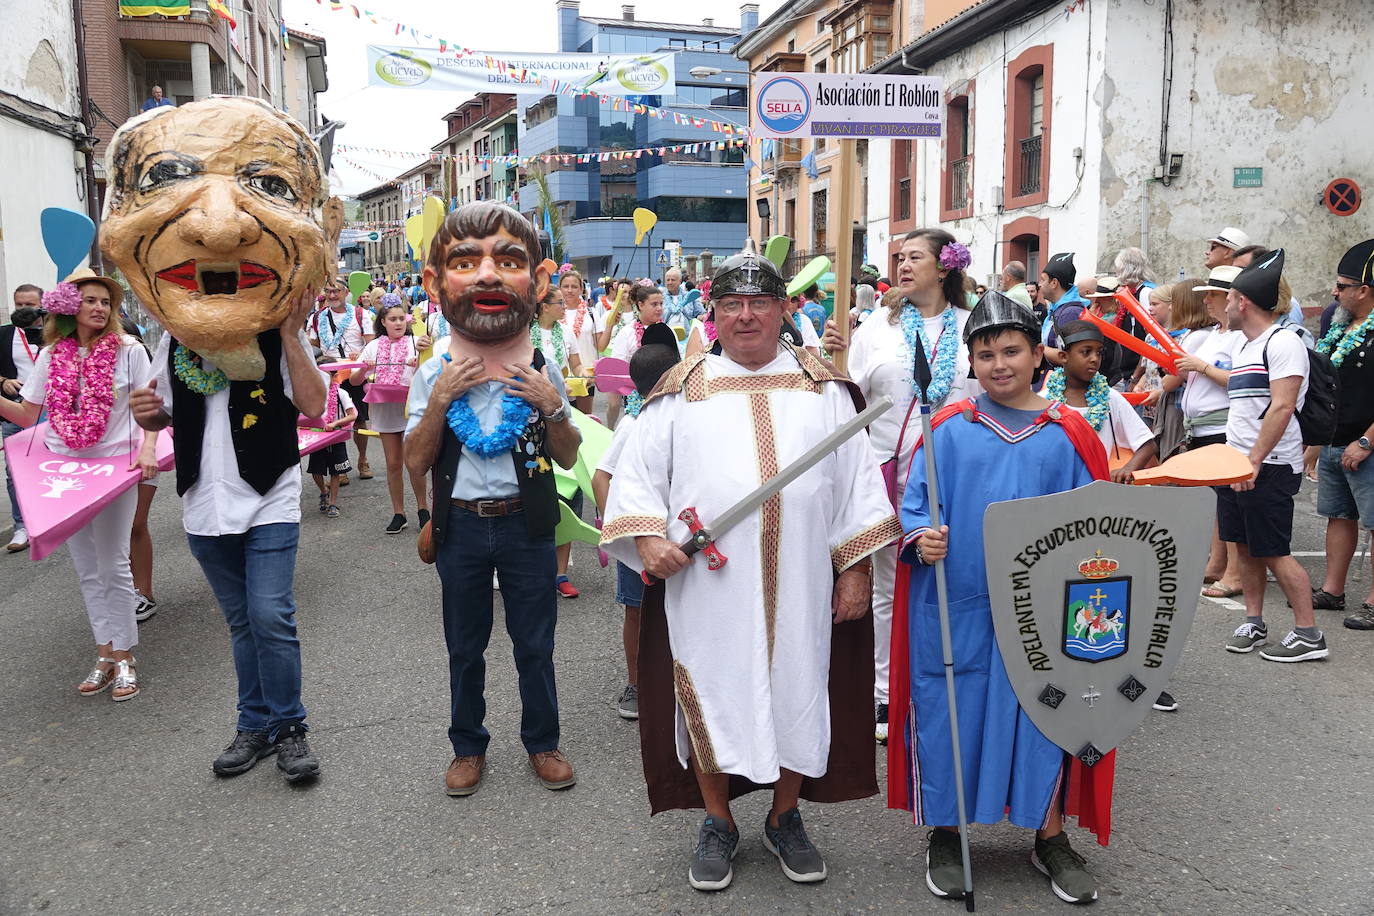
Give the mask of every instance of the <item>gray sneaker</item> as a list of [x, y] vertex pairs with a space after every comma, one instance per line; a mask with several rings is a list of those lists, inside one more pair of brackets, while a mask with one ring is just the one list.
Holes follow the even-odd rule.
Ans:
[[1267, 626], [1251, 624], [1247, 621], [1237, 628], [1225, 646], [1227, 651], [1238, 653], [1248, 653], [1263, 645], [1267, 644]]
[[1071, 903], [1085, 903], [1098, 899], [1098, 894], [1095, 879], [1086, 871], [1084, 858], [1071, 848], [1067, 835], [1062, 832], [1057, 835], [1043, 840], [1036, 837], [1030, 863], [1043, 874], [1050, 878], [1052, 890], [1061, 900]]
[[695, 889], [703, 891], [717, 891], [728, 887], [733, 877], [732, 862], [738, 850], [739, 834], [736, 828], [726, 828], [725, 824], [711, 816], [707, 816], [700, 829], [698, 842], [689, 867], [689, 883]]
[[628, 720], [635, 720], [639, 718], [637, 689], [636, 685], [627, 685], [624, 690], [618, 702], [618, 712], [621, 717]]
[[1292, 663], [1326, 658], [1330, 654], [1323, 634], [1315, 640], [1302, 636], [1295, 631], [1290, 631], [1282, 640], [1279, 646], [1264, 649], [1260, 653], [1261, 657], [1270, 661]]
[[784, 873], [791, 881], [799, 883], [810, 883], [822, 881], [827, 877], [826, 866], [822, 856], [807, 836], [799, 810], [795, 807], [778, 816], [778, 827], [771, 827], [765, 818], [763, 839], [765, 847], [778, 858]]
[[931, 892], [938, 897], [950, 899], [961, 899], [964, 895], [961, 844], [959, 834], [951, 830], [932, 829], [928, 838], [926, 885]]

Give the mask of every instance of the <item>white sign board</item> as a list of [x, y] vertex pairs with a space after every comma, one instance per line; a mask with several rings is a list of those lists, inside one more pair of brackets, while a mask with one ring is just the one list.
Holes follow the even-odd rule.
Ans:
[[850, 74], [787, 73], [756, 80], [751, 108], [751, 129], [759, 136], [778, 138], [805, 137], [850, 137], [940, 139], [944, 134], [943, 80], [939, 77]]
[[455, 48], [440, 49], [367, 45], [368, 86], [468, 93], [489, 91], [544, 96], [565, 85], [610, 96], [676, 95], [674, 52], [634, 55], [614, 55], [583, 53], [546, 53], [474, 51], [466, 54]]

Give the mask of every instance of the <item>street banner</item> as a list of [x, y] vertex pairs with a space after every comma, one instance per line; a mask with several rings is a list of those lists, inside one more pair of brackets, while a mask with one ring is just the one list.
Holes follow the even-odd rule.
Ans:
[[941, 139], [944, 134], [943, 80], [935, 76], [879, 76], [860, 74], [789, 73], [757, 77], [754, 86], [751, 129], [758, 136], [776, 138], [808, 137]]
[[[5, 440], [4, 453], [12, 473], [19, 504], [30, 539], [32, 559], [36, 561], [47, 557], [73, 534], [92, 520], [111, 502], [138, 482], [142, 474], [137, 468], [129, 470], [137, 456], [137, 448], [128, 453], [106, 458], [75, 458], [50, 451], [43, 442], [49, 423], [42, 422]], [[159, 470], [169, 470], [174, 464], [172, 440], [169, 429], [159, 432], [156, 455]]]
[[1007, 674], [1022, 708], [1046, 738], [1091, 767], [1140, 726], [1179, 660], [1193, 621], [1210, 544], [1215, 496], [1204, 488], [1136, 487], [1097, 481], [1082, 488], [1047, 496], [991, 504], [984, 515], [985, 558], [995, 633]]
[[417, 48], [397, 46], [371, 45], [367, 46], [368, 86], [468, 93], [489, 91], [544, 96], [569, 86], [574, 91], [592, 90], [601, 95], [626, 97], [647, 95], [676, 96], [674, 52], [635, 55], [611, 55], [584, 53], [548, 53], [472, 51], [464, 53], [457, 49]]

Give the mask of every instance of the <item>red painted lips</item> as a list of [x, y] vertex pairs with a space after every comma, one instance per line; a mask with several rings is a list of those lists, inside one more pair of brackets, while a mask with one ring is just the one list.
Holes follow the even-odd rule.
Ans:
[[158, 278], [193, 292], [199, 292], [206, 295], [233, 294], [265, 283], [278, 281], [278, 273], [267, 267], [254, 262], [242, 261], [238, 263], [236, 269], [231, 265], [226, 269], [215, 269], [227, 266], [210, 264], [200, 265], [194, 258], [156, 273]]

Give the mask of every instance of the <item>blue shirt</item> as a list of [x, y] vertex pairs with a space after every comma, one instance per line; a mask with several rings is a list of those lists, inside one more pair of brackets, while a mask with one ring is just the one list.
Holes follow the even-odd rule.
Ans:
[[1082, 312], [1090, 306], [1079, 292], [1077, 285], [1072, 285], [1058, 301], [1048, 307], [1047, 316], [1042, 326], [1042, 343], [1052, 347], [1056, 345], [1052, 342], [1056, 339], [1054, 333], [1055, 316], [1059, 309], [1066, 306], [1077, 306], [1080, 311], [1066, 313], [1058, 319], [1058, 323], [1064, 324], [1070, 321], [1079, 320]]
[[160, 101], [154, 99], [150, 97], [144, 102], [141, 110], [145, 112], [154, 108], [163, 106], [174, 107], [174, 103], [168, 98], [164, 96]]
[[[451, 498], [469, 500], [510, 498], [519, 494], [514, 462], [508, 452], [485, 459], [463, 445], [455, 476]], [[407, 435], [417, 426], [425, 414], [433, 387], [448, 359], [448, 354], [429, 359], [421, 365], [412, 379], [408, 403]], [[501, 421], [503, 411], [502, 398], [506, 386], [500, 381], [489, 381], [468, 391], [468, 403], [476, 415], [484, 433], [490, 433]], [[559, 374], [550, 372], [547, 363], [544, 372], [558, 391], [565, 407], [568, 406], [565, 387]], [[449, 404], [441, 407], [446, 412]]]

